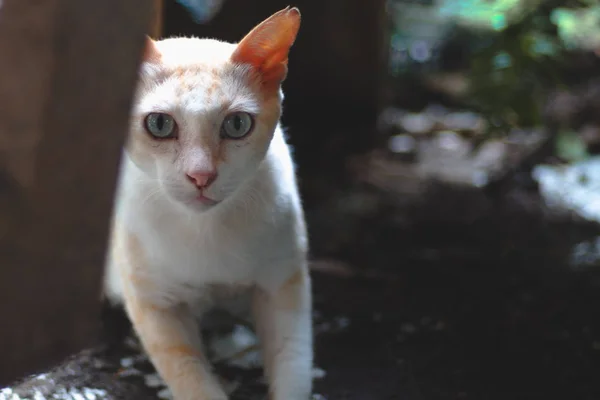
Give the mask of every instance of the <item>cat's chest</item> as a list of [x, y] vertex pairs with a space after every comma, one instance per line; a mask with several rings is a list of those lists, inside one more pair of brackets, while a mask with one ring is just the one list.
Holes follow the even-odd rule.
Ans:
[[152, 235], [148, 235], [146, 242], [149, 246], [147, 251], [152, 254], [151, 258], [155, 261], [155, 270], [166, 279], [177, 280], [190, 285], [210, 283], [237, 283], [247, 281], [251, 276], [256, 267], [256, 262], [260, 255], [255, 249], [252, 237], [244, 238], [237, 234], [225, 235], [213, 235], [212, 231], [200, 232], [171, 231]]
[[239, 231], [225, 231], [208, 227], [191, 227], [187, 226], [169, 227], [163, 226], [159, 229], [146, 230], [143, 241], [152, 266], [153, 274], [168, 284], [178, 284], [190, 287], [202, 287], [208, 284], [252, 284], [252, 279], [264, 258], [255, 238], [251, 235], [244, 235]]

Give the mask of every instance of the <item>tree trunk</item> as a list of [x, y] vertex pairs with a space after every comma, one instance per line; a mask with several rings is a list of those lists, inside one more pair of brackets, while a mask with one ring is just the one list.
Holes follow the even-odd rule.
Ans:
[[124, 139], [144, 36], [149, 29], [152, 9], [145, 0], [104, 0], [100, 1], [62, 0], [33, 1], [3, 0], [0, 4], [0, 119], [0, 291], [0, 317], [2, 324], [0, 331], [0, 384], [47, 366], [93, 343], [97, 332], [100, 307], [100, 288], [106, 244], [121, 146]]

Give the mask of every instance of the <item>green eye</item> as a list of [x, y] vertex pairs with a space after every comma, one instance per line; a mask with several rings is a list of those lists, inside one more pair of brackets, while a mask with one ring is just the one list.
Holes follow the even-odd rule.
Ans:
[[173, 117], [167, 114], [163, 113], [151, 113], [146, 116], [144, 123], [146, 130], [154, 137], [160, 139], [174, 138], [176, 135], [177, 126], [175, 121]]
[[223, 137], [231, 139], [241, 139], [248, 135], [252, 130], [254, 123], [254, 119], [250, 114], [243, 112], [236, 112], [226, 116], [222, 124], [221, 133]]

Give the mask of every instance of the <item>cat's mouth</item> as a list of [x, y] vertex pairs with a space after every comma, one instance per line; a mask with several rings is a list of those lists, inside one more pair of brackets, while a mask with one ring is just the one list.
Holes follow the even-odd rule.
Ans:
[[219, 202], [208, 197], [204, 195], [200, 192], [195, 197], [197, 201], [204, 205], [208, 206], [212, 206], [218, 204]]

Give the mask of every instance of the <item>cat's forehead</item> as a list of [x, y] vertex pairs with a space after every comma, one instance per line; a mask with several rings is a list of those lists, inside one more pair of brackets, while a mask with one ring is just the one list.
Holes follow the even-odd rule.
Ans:
[[227, 63], [236, 47], [235, 44], [225, 42], [212, 39], [186, 38], [170, 38], [156, 42], [156, 46], [161, 55], [161, 64], [166, 67], [171, 67], [184, 68], [190, 66], [194, 66], [203, 65], [207, 67], [218, 67]]
[[143, 83], [138, 106], [143, 109], [152, 109], [159, 108], [167, 111], [176, 108], [201, 111], [208, 109], [223, 107], [241, 108], [247, 111], [258, 111], [259, 96], [257, 90], [247, 78], [248, 66], [235, 65], [230, 62], [231, 55], [237, 45], [210, 39], [184, 38], [175, 38], [156, 42], [161, 58], [158, 64], [147, 64], [143, 70]]

